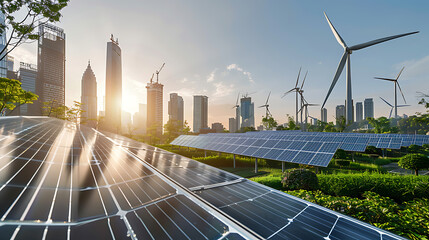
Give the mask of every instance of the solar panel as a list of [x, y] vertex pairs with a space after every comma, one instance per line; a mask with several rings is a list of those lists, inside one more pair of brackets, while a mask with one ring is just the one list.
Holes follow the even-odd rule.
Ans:
[[[71, 123], [56, 119], [14, 117], [16, 118], [0, 118], [0, 200], [0, 235], [2, 239], [145, 239], [149, 238], [162, 239], [168, 238], [183, 239], [219, 239], [230, 233], [230, 229], [235, 229], [231, 239], [241, 239], [258, 236], [248, 231], [246, 227], [195, 197], [186, 187], [215, 184], [237, 180], [236, 176], [226, 174], [206, 165], [200, 165], [196, 162], [131, 140], [114, 134], [102, 133], [83, 126], [78, 128]], [[182, 136], [174, 141], [185, 145], [187, 140], [196, 140], [197, 136]], [[175, 181], [159, 170], [175, 175]]]

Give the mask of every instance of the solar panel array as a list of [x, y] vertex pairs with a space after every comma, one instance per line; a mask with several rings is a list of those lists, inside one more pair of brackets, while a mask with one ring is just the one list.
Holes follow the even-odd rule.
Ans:
[[77, 128], [72, 124], [60, 120], [44, 118], [0, 118], [0, 237], [6, 239], [231, 239], [345, 239], [401, 239], [396, 235], [306, 201], [179, 155], [168, 152], [115, 134], [103, 133], [84, 127]]
[[403, 146], [429, 144], [429, 136], [425, 135], [385, 134], [351, 133], [306, 132], [296, 131], [263, 131], [261, 132], [233, 133], [226, 133], [208, 134], [195, 136], [191, 135], [181, 135], [170, 143], [174, 145], [221, 152], [253, 157], [317, 166], [327, 166], [332, 158], [337, 149], [342, 149], [347, 151], [364, 152], [367, 146], [374, 146], [378, 148], [395, 149], [399, 149]]

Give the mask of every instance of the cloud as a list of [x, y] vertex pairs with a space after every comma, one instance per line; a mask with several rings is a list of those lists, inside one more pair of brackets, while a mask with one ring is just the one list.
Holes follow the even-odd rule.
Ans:
[[218, 82], [213, 84], [215, 87], [215, 92], [213, 93], [213, 97], [223, 97], [227, 96], [233, 92], [234, 90], [234, 84], [225, 85], [223, 82]]
[[186, 78], [184, 78], [179, 82], [184, 83], [188, 82], [188, 79]]
[[213, 70], [207, 77], [207, 82], [213, 82], [215, 77], [215, 72], [216, 74], [217, 69]]
[[236, 71], [240, 72], [247, 77], [250, 83], [254, 83], [254, 81], [252, 77], [252, 74], [249, 72], [245, 71], [240, 67], [236, 64], [231, 64], [227, 66], [227, 70], [232, 71], [232, 70], [236, 70]]

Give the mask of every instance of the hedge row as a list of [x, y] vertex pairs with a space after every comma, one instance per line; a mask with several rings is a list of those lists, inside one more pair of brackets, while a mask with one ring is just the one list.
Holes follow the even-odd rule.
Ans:
[[361, 197], [364, 192], [371, 191], [385, 197], [389, 197], [400, 203], [413, 200], [415, 198], [429, 198], [429, 176], [419, 176], [409, 175], [405, 176], [388, 174], [368, 173], [364, 173], [362, 174], [344, 174], [326, 175], [320, 174], [318, 177], [320, 189], [323, 193], [336, 196]]
[[320, 191], [313, 191], [298, 190], [294, 191], [287, 191], [287, 193], [336, 211], [358, 219], [371, 224], [375, 226], [392, 232], [411, 239], [426, 239], [429, 235], [429, 199], [416, 199], [409, 202], [405, 202], [401, 205], [387, 197], [383, 197], [373, 192], [364, 192], [361, 197], [364, 199], [345, 197], [337, 197], [324, 194]]

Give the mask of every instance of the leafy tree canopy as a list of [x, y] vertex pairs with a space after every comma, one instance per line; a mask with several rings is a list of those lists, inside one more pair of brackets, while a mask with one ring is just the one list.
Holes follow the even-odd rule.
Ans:
[[21, 83], [17, 80], [5, 78], [0, 78], [0, 113], [3, 114], [6, 109], [12, 110], [21, 105], [29, 103], [33, 103], [33, 101], [37, 100], [38, 96], [32, 92], [23, 90], [21, 86]]
[[413, 170], [415, 171], [415, 175], [418, 175], [418, 171], [424, 169], [428, 169], [429, 167], [429, 159], [426, 155], [418, 153], [414, 153], [410, 154], [405, 155], [407, 156], [402, 157], [398, 163], [399, 166], [405, 169]]

